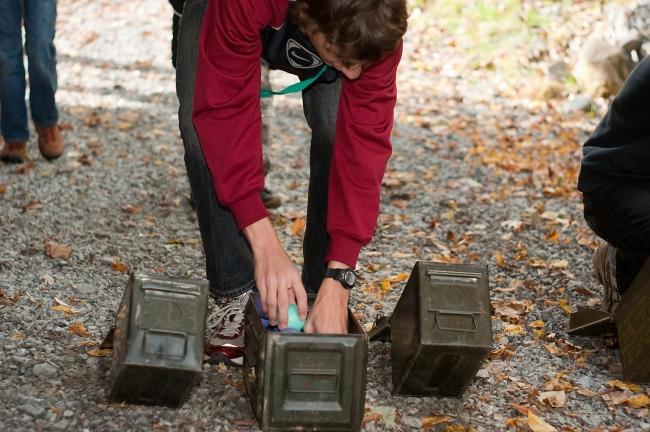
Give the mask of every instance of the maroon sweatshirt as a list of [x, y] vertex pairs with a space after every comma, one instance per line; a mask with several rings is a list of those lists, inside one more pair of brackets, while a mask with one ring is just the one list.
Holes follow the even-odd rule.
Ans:
[[[258, 193], [265, 188], [261, 142], [260, 77], [261, 30], [268, 26], [279, 27], [285, 19], [289, 0], [210, 0], [200, 33], [193, 112], [193, 121], [220, 203], [231, 210], [241, 229], [269, 215]], [[337, 124], [329, 181], [327, 228], [330, 239], [326, 260], [337, 260], [354, 268], [361, 248], [371, 240], [379, 212], [381, 182], [391, 151], [390, 135], [393, 124], [393, 112], [396, 101], [396, 72], [402, 50], [401, 43], [399, 48], [364, 70], [357, 80], [343, 79], [337, 118]]]

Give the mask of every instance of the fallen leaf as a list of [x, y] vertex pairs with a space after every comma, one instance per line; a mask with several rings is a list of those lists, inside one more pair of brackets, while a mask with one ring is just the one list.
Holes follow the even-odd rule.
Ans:
[[75, 322], [70, 325], [69, 328], [70, 331], [77, 336], [87, 338], [92, 336], [87, 330], [84, 324], [80, 322]]
[[537, 320], [530, 323], [529, 326], [535, 328], [541, 328], [545, 326], [545, 323], [541, 320]]
[[446, 423], [452, 418], [448, 416], [427, 416], [422, 419], [422, 428], [426, 430], [427, 429], [431, 428], [431, 427], [439, 424]]
[[598, 395], [598, 393], [586, 388], [578, 388], [575, 392], [581, 395], [589, 397], [593, 397]]
[[7, 188], [6, 184], [0, 184], [0, 194], [4, 194], [6, 192]]
[[75, 309], [69, 306], [67, 306], [59, 304], [59, 305], [54, 306], [51, 308], [52, 310], [62, 312], [68, 315], [77, 315], [78, 313]]
[[504, 332], [508, 335], [512, 335], [511, 336], [515, 335], [519, 335], [523, 333], [524, 333], [524, 327], [521, 325], [510, 324], [512, 325], [508, 325], [504, 328]]
[[46, 255], [51, 258], [56, 259], [60, 258], [67, 259], [72, 255], [72, 247], [62, 244], [56, 242], [51, 240], [47, 240], [44, 247]]
[[644, 408], [650, 406], [650, 398], [647, 396], [643, 394], [639, 395], [638, 395], [630, 397], [627, 401], [627, 405], [631, 406], [633, 408]]
[[364, 426], [369, 423], [378, 421], [382, 419], [382, 415], [376, 412], [374, 412], [367, 415], [363, 418], [361, 426], [363, 427]]
[[549, 268], [552, 269], [559, 270], [563, 270], [568, 268], [569, 264], [567, 260], [552, 260], [549, 264]]
[[112, 350], [110, 349], [106, 349], [92, 348], [86, 351], [87, 354], [96, 357], [104, 357], [110, 354], [111, 354]]
[[557, 430], [556, 428], [549, 424], [529, 410], [528, 411], [528, 425], [533, 432], [556, 432]]
[[607, 384], [611, 387], [617, 388], [621, 390], [629, 390], [635, 393], [639, 393], [642, 391], [641, 387], [635, 384], [629, 383], [624, 382], [619, 380], [612, 380], [607, 382]]
[[305, 219], [303, 218], [298, 218], [296, 219], [295, 219], [292, 225], [291, 230], [292, 235], [297, 235], [302, 232], [305, 227], [306, 223]]
[[390, 291], [391, 289], [391, 282], [389, 279], [385, 279], [381, 281], [381, 290], [384, 292]]
[[562, 390], [558, 391], [549, 391], [540, 393], [537, 397], [539, 401], [548, 405], [555, 408], [561, 407], [565, 406], [566, 402], [566, 396], [565, 391]]
[[119, 272], [124, 273], [128, 272], [128, 266], [124, 263], [119, 261], [115, 261], [111, 263], [111, 268], [115, 271]]
[[409, 274], [407, 273], [400, 273], [396, 275], [391, 277], [390, 280], [393, 282], [401, 282], [406, 280], [409, 278]]
[[136, 205], [126, 205], [122, 207], [122, 211], [126, 213], [133, 214], [137, 214], [141, 212], [142, 210], [142, 208], [140, 206]]
[[496, 252], [494, 256], [495, 256], [495, 260], [496, 264], [499, 268], [503, 268], [507, 267], [505, 260], [505, 258], [503, 254], [499, 252]]
[[560, 299], [559, 302], [559, 306], [565, 313], [570, 314], [572, 313], [572, 309], [571, 307], [565, 299]]
[[236, 420], [235, 419], [234, 424], [241, 426], [253, 426], [257, 424], [257, 420], [254, 418], [251, 418], [247, 419], [242, 419]]

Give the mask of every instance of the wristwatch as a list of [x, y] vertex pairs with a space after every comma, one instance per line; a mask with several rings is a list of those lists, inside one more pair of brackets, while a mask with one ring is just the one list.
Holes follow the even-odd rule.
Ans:
[[344, 288], [350, 289], [354, 287], [357, 279], [356, 274], [353, 269], [347, 268], [348, 269], [328, 268], [325, 274], [325, 278], [332, 278], [338, 281], [342, 284]]

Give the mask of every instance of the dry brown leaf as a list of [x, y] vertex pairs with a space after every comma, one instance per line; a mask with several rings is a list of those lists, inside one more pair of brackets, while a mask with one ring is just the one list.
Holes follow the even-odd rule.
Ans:
[[305, 227], [306, 223], [305, 219], [303, 218], [298, 218], [296, 219], [295, 219], [292, 225], [291, 230], [292, 235], [297, 235], [302, 232]]
[[565, 406], [566, 402], [566, 393], [562, 390], [557, 391], [549, 391], [540, 393], [537, 397], [539, 401], [548, 405], [555, 408], [561, 407]]
[[69, 331], [78, 336], [81, 337], [87, 338], [92, 336], [87, 330], [84, 324], [80, 322], [74, 322], [76, 323], [72, 323], [69, 327]]
[[567, 260], [552, 260], [549, 264], [549, 268], [552, 269], [559, 270], [563, 270], [568, 268], [569, 264]]
[[0, 194], [4, 194], [6, 192], [7, 188], [6, 184], [0, 184]]
[[74, 308], [64, 305], [61, 304], [54, 306], [51, 308], [52, 310], [62, 312], [68, 315], [77, 315], [78, 313]]
[[545, 323], [541, 320], [537, 320], [530, 323], [529, 326], [533, 328], [541, 328], [545, 326]]
[[503, 268], [507, 267], [507, 265], [505, 261], [505, 258], [503, 254], [499, 252], [496, 252], [494, 256], [495, 256], [495, 260], [496, 264], [499, 268]]
[[60, 258], [67, 259], [72, 255], [72, 247], [64, 244], [61, 244], [51, 240], [47, 240], [44, 247], [46, 255], [51, 258], [56, 259]]
[[393, 282], [401, 282], [406, 280], [409, 278], [409, 274], [407, 273], [400, 273], [398, 274], [393, 276], [389, 279]]
[[111, 354], [112, 350], [110, 349], [106, 349], [92, 348], [86, 351], [87, 354], [96, 357], [104, 357], [110, 354]]
[[465, 432], [468, 430], [465, 426], [456, 424], [454, 425], [450, 425], [445, 428], [445, 432]]
[[528, 413], [528, 425], [533, 432], [556, 432], [557, 430], [556, 428], [549, 424], [529, 410]]
[[560, 299], [559, 302], [559, 306], [565, 313], [570, 314], [572, 313], [572, 309], [571, 307], [565, 299]]
[[253, 426], [257, 424], [257, 420], [254, 418], [251, 418], [247, 419], [242, 419], [236, 420], [235, 419], [234, 424], [241, 426]]
[[433, 426], [448, 422], [451, 418], [452, 417], [446, 416], [427, 416], [422, 419], [422, 428], [426, 430], [432, 427]]
[[617, 388], [621, 390], [629, 390], [635, 393], [640, 393], [643, 389], [638, 385], [632, 383], [628, 383], [618, 380], [612, 380], [607, 383], [610, 387], [612, 387]]
[[519, 335], [525, 332], [523, 325], [518, 325], [510, 324], [512, 325], [508, 325], [504, 328], [504, 332], [508, 335], [514, 336], [515, 335]]
[[391, 290], [391, 283], [389, 279], [385, 279], [381, 281], [381, 289], [383, 292], [387, 292]]
[[575, 392], [581, 395], [589, 397], [593, 397], [598, 395], [598, 393], [586, 388], [578, 388]]
[[140, 206], [136, 205], [126, 205], [122, 207], [122, 211], [126, 213], [133, 214], [137, 214], [141, 212], [142, 210], [142, 208]]
[[601, 395], [601, 398], [609, 405], [618, 405], [628, 402], [629, 396], [622, 391], [611, 391]]
[[111, 266], [112, 270], [119, 272], [124, 273], [128, 272], [128, 266], [124, 263], [119, 261], [115, 261], [111, 263]]
[[382, 417], [380, 413], [374, 412], [369, 414], [364, 417], [362, 423], [362, 427], [369, 423], [378, 421], [382, 419]]
[[650, 406], [650, 398], [643, 394], [642, 394], [630, 397], [627, 401], [627, 405], [628, 405], [633, 408], [645, 408]]

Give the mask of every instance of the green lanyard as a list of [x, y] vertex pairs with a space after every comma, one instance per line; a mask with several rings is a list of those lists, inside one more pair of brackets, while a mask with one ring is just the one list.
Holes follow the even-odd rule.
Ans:
[[288, 86], [283, 89], [278, 91], [274, 91], [270, 89], [261, 89], [260, 96], [261, 98], [265, 98], [270, 97], [274, 95], [278, 95], [296, 92], [302, 91], [303, 90], [313, 83], [326, 71], [328, 67], [327, 65], [323, 65], [323, 66], [318, 72], [315, 76]]

